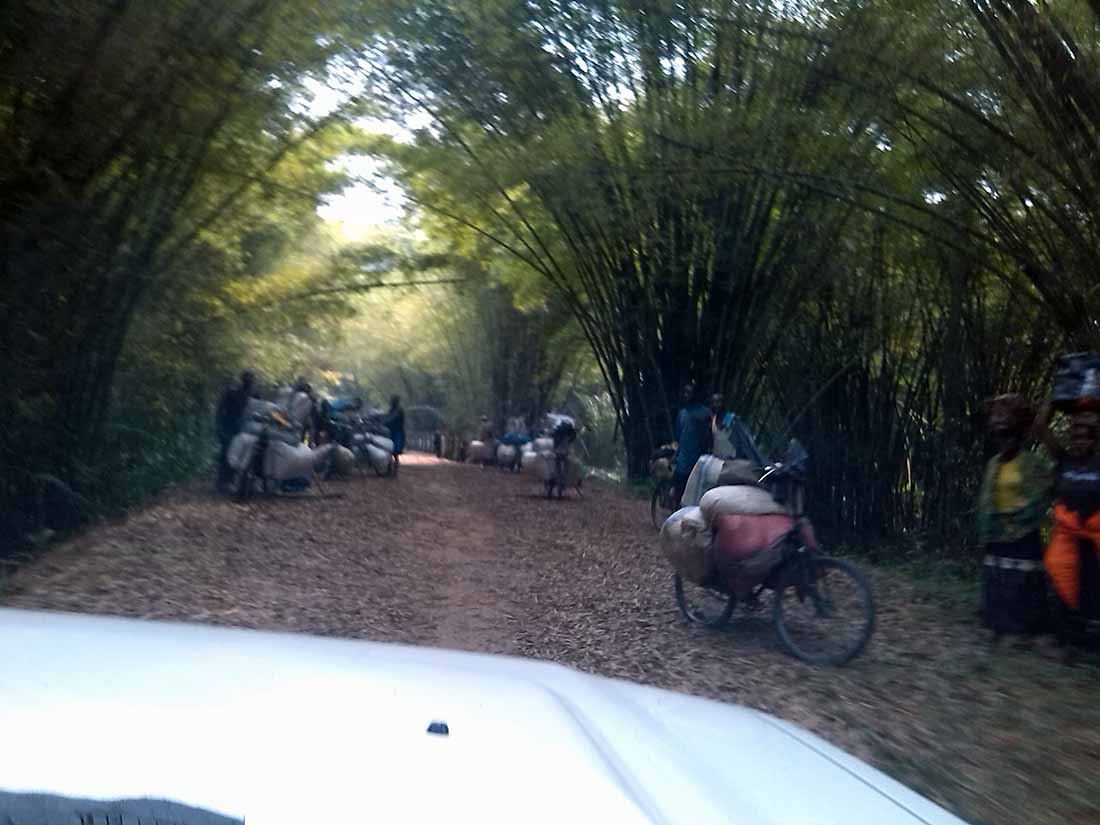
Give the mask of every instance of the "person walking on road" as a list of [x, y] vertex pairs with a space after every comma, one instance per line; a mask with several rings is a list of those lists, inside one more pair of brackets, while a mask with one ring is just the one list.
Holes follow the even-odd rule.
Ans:
[[995, 643], [1005, 634], [1033, 635], [1047, 629], [1046, 583], [1042, 563], [1040, 524], [1050, 503], [1051, 474], [1045, 461], [1037, 454], [1025, 449], [1025, 441], [1034, 417], [1030, 404], [1018, 394], [998, 396], [990, 402], [988, 426], [997, 451], [986, 466], [978, 501], [978, 538], [984, 550], [982, 600], [983, 625], [993, 632]]
[[711, 434], [711, 411], [701, 403], [701, 394], [695, 383], [688, 383], [682, 390], [681, 398], [683, 406], [677, 416], [675, 430], [677, 446], [676, 460], [673, 475], [673, 498], [678, 507], [691, 472], [699, 458], [710, 450]]
[[570, 418], [563, 416], [554, 427], [551, 435], [554, 446], [555, 466], [556, 474], [560, 487], [564, 491], [568, 481], [568, 466], [571, 446], [576, 439], [577, 435], [575, 425]]
[[385, 425], [389, 428], [391, 441], [393, 442], [395, 462], [403, 452], [406, 440], [405, 419], [405, 412], [399, 396], [395, 394], [391, 397], [390, 408], [384, 420]]
[[228, 450], [233, 439], [241, 430], [244, 412], [249, 400], [254, 394], [255, 374], [249, 370], [241, 374], [239, 386], [228, 388], [220, 398], [216, 414], [216, 434], [220, 445], [216, 485], [218, 492], [225, 492], [232, 480], [233, 472], [227, 461]]

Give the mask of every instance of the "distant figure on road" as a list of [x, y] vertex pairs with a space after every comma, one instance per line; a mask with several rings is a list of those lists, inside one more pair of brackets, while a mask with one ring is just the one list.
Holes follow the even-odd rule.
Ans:
[[990, 401], [988, 427], [997, 451], [987, 465], [979, 494], [978, 509], [978, 538], [984, 550], [982, 609], [983, 625], [993, 631], [995, 643], [1005, 634], [1035, 634], [1047, 629], [1046, 583], [1042, 563], [1040, 524], [1048, 508], [1051, 478], [1048, 467], [1040, 456], [1024, 448], [1026, 437], [1034, 418], [1031, 406], [1021, 395], [1001, 395]]
[[710, 450], [711, 432], [710, 427], [711, 411], [701, 403], [701, 394], [695, 383], [688, 383], [682, 390], [681, 398], [683, 405], [676, 418], [675, 437], [678, 445], [673, 476], [673, 498], [678, 506], [691, 472], [699, 458]]
[[216, 432], [220, 447], [217, 476], [217, 490], [224, 493], [232, 480], [233, 472], [227, 461], [227, 453], [232, 440], [241, 430], [243, 413], [249, 400], [254, 394], [255, 375], [252, 371], [244, 371], [241, 376], [239, 386], [228, 388], [220, 398], [216, 414]]
[[488, 417], [483, 415], [481, 418], [480, 423], [479, 440], [486, 444], [490, 444], [494, 439], [494, 434], [493, 429]]
[[389, 410], [383, 423], [390, 429], [390, 437], [394, 446], [394, 457], [401, 455], [404, 449], [406, 439], [405, 424], [405, 412], [398, 395], [392, 395]]
[[551, 436], [554, 444], [555, 464], [557, 476], [563, 489], [568, 481], [568, 463], [571, 447], [577, 436], [576, 428], [572, 420], [563, 416], [554, 427]]

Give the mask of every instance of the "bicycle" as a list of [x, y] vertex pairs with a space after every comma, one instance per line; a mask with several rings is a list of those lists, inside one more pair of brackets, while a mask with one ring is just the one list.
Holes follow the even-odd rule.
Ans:
[[[807, 457], [796, 442], [792, 442], [794, 457], [791, 462], [768, 467], [758, 483], [762, 486], [771, 481], [773, 495], [787, 502], [791, 520], [789, 528], [767, 551], [775, 553], [776, 561], [764, 579], [749, 590], [743, 600], [750, 611], [758, 611], [763, 605], [762, 598], [770, 591], [772, 599], [772, 623], [781, 646], [798, 659], [811, 664], [845, 665], [864, 650], [874, 630], [875, 608], [873, 594], [864, 574], [850, 562], [821, 554], [812, 538], [809, 520], [801, 512], [801, 473]], [[678, 608], [689, 622], [710, 628], [720, 628], [728, 623], [740, 599], [728, 580], [716, 568], [701, 584], [687, 582], [678, 572], [674, 576], [674, 591]]]
[[666, 519], [678, 509], [676, 498], [676, 490], [672, 479], [659, 479], [656, 483], [652, 494], [650, 507], [651, 521], [655, 530], [659, 532]]
[[666, 519], [679, 508], [675, 486], [672, 479], [671, 469], [675, 461], [675, 451], [669, 448], [663, 448], [654, 453], [651, 459], [650, 470], [651, 474], [655, 479], [655, 484], [651, 497], [650, 508], [651, 522], [655, 530], [659, 532]]

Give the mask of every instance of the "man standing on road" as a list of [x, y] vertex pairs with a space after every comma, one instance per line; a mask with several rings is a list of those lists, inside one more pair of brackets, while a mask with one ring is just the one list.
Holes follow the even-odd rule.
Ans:
[[673, 497], [678, 506], [691, 472], [699, 458], [710, 449], [711, 433], [710, 425], [711, 411], [700, 402], [701, 394], [695, 383], [688, 383], [683, 389], [681, 398], [683, 405], [677, 416], [675, 434], [678, 445], [672, 482], [674, 490]]
[[394, 455], [395, 459], [403, 452], [406, 440], [405, 423], [405, 413], [398, 395], [393, 395], [391, 399], [390, 408], [384, 422], [389, 429], [394, 447]]
[[571, 445], [576, 440], [577, 434], [573, 420], [563, 415], [552, 430], [552, 439], [554, 444], [555, 468], [560, 487], [564, 492], [568, 479], [568, 467]]
[[228, 388], [221, 397], [216, 414], [216, 432], [220, 446], [217, 477], [217, 490], [224, 493], [232, 479], [233, 471], [229, 466], [227, 460], [228, 449], [233, 439], [241, 430], [243, 415], [249, 399], [253, 396], [255, 379], [254, 372], [246, 371], [241, 374], [240, 386]]

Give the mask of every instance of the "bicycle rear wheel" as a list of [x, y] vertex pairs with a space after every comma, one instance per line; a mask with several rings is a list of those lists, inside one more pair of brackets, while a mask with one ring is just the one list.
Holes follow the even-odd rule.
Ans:
[[736, 605], [736, 596], [727, 594], [685, 580], [677, 573], [674, 577], [674, 587], [677, 604], [681, 612], [688, 621], [711, 628], [723, 627], [729, 620]]
[[800, 660], [813, 664], [844, 665], [863, 651], [873, 631], [875, 614], [873, 595], [864, 575], [854, 566], [843, 560], [804, 554], [786, 569], [775, 595], [773, 617], [778, 638], [783, 647]]
[[671, 480], [665, 479], [657, 482], [651, 498], [651, 521], [656, 531], [660, 531], [665, 520], [676, 510], [673, 499], [674, 488]]

